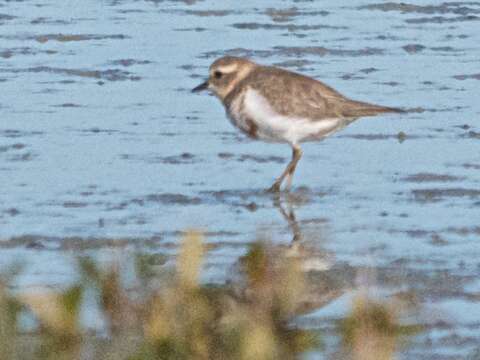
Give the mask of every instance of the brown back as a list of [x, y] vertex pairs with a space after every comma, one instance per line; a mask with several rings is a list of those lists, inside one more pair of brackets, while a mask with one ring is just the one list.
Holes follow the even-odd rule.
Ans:
[[229, 101], [248, 87], [260, 91], [278, 113], [301, 118], [309, 118], [313, 120], [320, 120], [330, 118], [355, 118], [363, 116], [370, 116], [386, 112], [397, 112], [401, 110], [361, 102], [348, 99], [332, 88], [314, 79], [292, 72], [271, 66], [257, 66], [244, 80], [239, 83], [229, 96]]

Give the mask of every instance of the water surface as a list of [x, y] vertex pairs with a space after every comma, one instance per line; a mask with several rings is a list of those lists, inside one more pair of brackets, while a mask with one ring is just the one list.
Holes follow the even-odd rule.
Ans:
[[[20, 258], [29, 264], [27, 274], [19, 280], [22, 286], [59, 286], [76, 278], [71, 266], [73, 256], [86, 253], [102, 258], [118, 251], [145, 250], [173, 254], [182, 231], [191, 227], [204, 229], [212, 249], [207, 260], [205, 280], [221, 281], [250, 241], [264, 234], [280, 245], [289, 245], [295, 235], [315, 250], [307, 252], [328, 259], [328, 267], [349, 276], [353, 285], [357, 268], [374, 268], [377, 286], [390, 293], [414, 290], [430, 313], [425, 315], [429, 328], [404, 351], [404, 358], [454, 359], [478, 354], [480, 315], [480, 241], [479, 72], [480, 45], [480, 2], [376, 2], [369, 0], [316, 2], [302, 1], [96, 1], [24, 1], [4, 2], [0, 7], [0, 169], [0, 253], [3, 266]], [[321, 79], [351, 98], [410, 109], [410, 113], [359, 120], [338, 134], [320, 143], [305, 144], [292, 195], [279, 201], [263, 192], [281, 171], [291, 155], [288, 146], [253, 142], [233, 129], [215, 97], [192, 95], [189, 90], [206, 76], [210, 62], [225, 54], [249, 57], [264, 64], [274, 64]], [[347, 294], [317, 312], [311, 320], [326, 328], [349, 307]], [[284, 216], [292, 209], [295, 219]]]

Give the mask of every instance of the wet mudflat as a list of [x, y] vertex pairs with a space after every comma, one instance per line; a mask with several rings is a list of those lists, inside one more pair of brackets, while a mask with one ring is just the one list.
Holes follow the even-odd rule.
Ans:
[[[402, 358], [452, 359], [478, 356], [480, 337], [480, 124], [479, 83], [480, 34], [480, 2], [439, 2], [417, 1], [406, 3], [363, 1], [308, 2], [298, 1], [125, 1], [39, 2], [27, 1], [0, 4], [0, 178], [0, 261], [4, 266], [19, 258], [29, 264], [27, 273], [19, 279], [20, 286], [61, 286], [75, 277], [70, 263], [75, 255], [86, 253], [102, 258], [122, 252], [148, 251], [173, 256], [181, 233], [189, 228], [205, 229], [210, 248], [205, 274], [206, 281], [223, 281], [249, 242], [262, 235], [283, 246], [294, 246], [316, 268], [323, 266], [341, 286], [338, 298], [301, 322], [328, 330], [349, 306], [349, 288], [355, 287], [356, 274], [368, 268], [375, 274], [374, 286], [387, 294], [413, 292], [426, 311], [419, 316], [428, 328], [401, 353]], [[407, 114], [362, 119], [321, 143], [306, 144], [291, 194], [276, 198], [263, 192], [281, 171], [291, 152], [287, 146], [252, 142], [232, 128], [216, 98], [189, 93], [207, 73], [208, 66], [218, 55], [248, 56], [264, 64], [274, 64], [321, 79], [351, 98], [410, 109]]]

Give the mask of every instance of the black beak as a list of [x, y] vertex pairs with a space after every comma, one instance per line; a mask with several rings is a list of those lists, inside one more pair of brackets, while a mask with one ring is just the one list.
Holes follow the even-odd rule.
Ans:
[[208, 89], [208, 88], [209, 85], [208, 80], [204, 82], [193, 89], [191, 90], [193, 93], [202, 91]]

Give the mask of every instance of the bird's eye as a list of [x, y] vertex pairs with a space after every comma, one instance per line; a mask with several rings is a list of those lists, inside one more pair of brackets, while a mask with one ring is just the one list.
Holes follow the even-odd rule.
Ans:
[[214, 76], [216, 79], [220, 79], [222, 76], [223, 75], [222, 72], [218, 71], [216, 71], [214, 72]]

